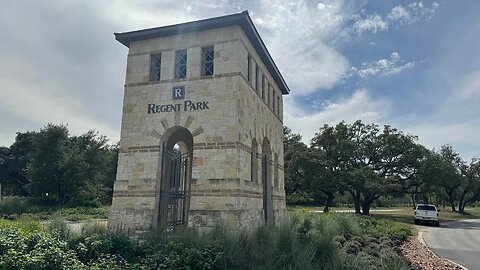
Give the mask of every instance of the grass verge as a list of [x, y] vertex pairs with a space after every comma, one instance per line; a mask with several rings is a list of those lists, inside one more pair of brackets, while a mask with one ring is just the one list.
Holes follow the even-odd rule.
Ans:
[[[411, 208], [407, 208], [394, 208], [399, 210], [398, 211], [384, 212], [372, 212], [371, 216], [373, 217], [391, 220], [397, 222], [407, 224], [414, 224], [414, 210]], [[466, 208], [466, 214], [460, 214], [456, 212], [452, 212], [448, 209], [444, 208], [446, 209], [442, 209], [439, 213], [440, 222], [461, 220], [468, 219], [480, 219], [480, 208]]]
[[92, 207], [75, 207], [53, 206], [47, 206], [32, 204], [28, 198], [20, 197], [5, 197], [0, 200], [0, 214], [11, 219], [15, 219], [22, 217], [43, 220], [50, 220], [59, 217], [69, 221], [75, 221], [95, 219], [103, 219], [108, 218], [108, 214], [110, 210], [110, 206]]
[[70, 233], [62, 220], [55, 220], [43, 231], [36, 221], [0, 221], [0, 269], [189, 269], [328, 269], [413, 269], [399, 253], [398, 247], [412, 233], [411, 226], [390, 221], [347, 214], [320, 214], [301, 211], [290, 211], [291, 221], [278, 227], [272, 226], [262, 226], [253, 231], [232, 231], [222, 226], [215, 227], [209, 232], [201, 234], [194, 230], [188, 229], [171, 234], [159, 233], [151, 233], [141, 241], [136, 241], [121, 233], [106, 233], [105, 228], [94, 223], [80, 235]]

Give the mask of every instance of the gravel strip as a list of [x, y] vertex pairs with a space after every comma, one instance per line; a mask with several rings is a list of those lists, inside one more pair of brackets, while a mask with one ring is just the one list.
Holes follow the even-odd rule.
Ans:
[[465, 269], [441, 258], [434, 254], [425, 244], [420, 242], [417, 236], [411, 236], [401, 247], [401, 251], [404, 256], [413, 264], [418, 266], [422, 269], [427, 270], [448, 270], [452, 269], [459, 270]]

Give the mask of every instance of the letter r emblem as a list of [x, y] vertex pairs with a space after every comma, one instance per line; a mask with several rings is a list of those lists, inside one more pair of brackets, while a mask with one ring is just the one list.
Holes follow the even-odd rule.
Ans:
[[185, 98], [185, 86], [174, 86], [172, 90], [172, 97], [174, 100], [183, 99]]

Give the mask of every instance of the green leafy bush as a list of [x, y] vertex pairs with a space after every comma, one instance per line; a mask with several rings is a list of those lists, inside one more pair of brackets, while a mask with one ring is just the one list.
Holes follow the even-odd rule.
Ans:
[[375, 237], [388, 237], [393, 240], [401, 242], [407, 240], [409, 236], [413, 235], [412, 227], [408, 225], [404, 224], [396, 223], [392, 221], [382, 219], [368, 218], [359, 219], [359, 224], [361, 228], [365, 231], [365, 233], [369, 234]]
[[141, 260], [142, 261], [135, 266], [141, 269], [189, 269], [193, 270], [214, 269], [221, 269], [221, 263], [222, 253], [214, 248], [212, 247], [207, 247], [189, 246], [181, 242], [169, 242], [164, 245], [157, 247], [156, 252], [146, 254], [145, 258]]
[[24, 213], [26, 213], [32, 210], [33, 206], [29, 201], [28, 199], [24, 197], [12, 196], [5, 196], [7, 197], [2, 197], [0, 200], [0, 214], [3, 215], [16, 215], [18, 216]]
[[39, 223], [25, 219], [14, 222], [0, 219], [0, 269], [192, 269], [299, 269], [303, 270], [316, 269], [411, 269], [406, 260], [399, 255], [397, 247], [402, 240], [412, 232], [409, 227], [387, 221], [350, 215], [328, 214], [315, 214], [297, 211], [292, 214], [291, 222], [278, 227], [265, 225], [253, 231], [231, 231], [226, 227], [219, 226], [201, 234], [197, 231], [188, 229], [170, 233], [164, 232], [153, 234], [139, 242], [122, 233], [107, 233], [103, 230], [92, 229], [80, 235], [75, 235], [68, 232], [65, 222], [60, 219], [52, 221], [47, 230], [42, 230]]
[[82, 235], [89, 236], [89, 235], [98, 234], [106, 234], [107, 230], [107, 224], [104, 222], [96, 220], [92, 220], [88, 222], [82, 227]]
[[3, 221], [0, 227], [0, 269], [79, 269], [82, 265], [78, 260], [74, 252], [68, 249], [66, 242], [62, 241], [55, 237], [36, 230], [30, 231], [31, 226], [23, 228], [14, 224], [5, 224]]
[[59, 236], [60, 239], [67, 240], [72, 237], [73, 234], [67, 223], [66, 223], [64, 219], [59, 216], [55, 216], [46, 226], [46, 230], [51, 234]]

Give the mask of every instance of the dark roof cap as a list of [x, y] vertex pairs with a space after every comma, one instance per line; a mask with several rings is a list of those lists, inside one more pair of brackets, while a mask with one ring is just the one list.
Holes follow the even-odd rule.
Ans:
[[245, 12], [229, 15], [190, 22], [167, 26], [122, 33], [114, 33], [116, 40], [128, 47], [132, 41], [136, 41], [174, 35], [207, 30], [237, 25], [241, 27], [252, 44], [263, 62], [279, 87], [283, 94], [288, 94], [290, 91], [281, 74], [274, 62], [253, 23], [247, 11], [243, 11]]

